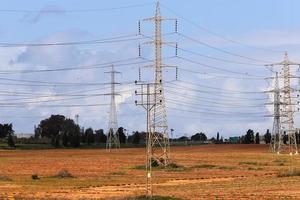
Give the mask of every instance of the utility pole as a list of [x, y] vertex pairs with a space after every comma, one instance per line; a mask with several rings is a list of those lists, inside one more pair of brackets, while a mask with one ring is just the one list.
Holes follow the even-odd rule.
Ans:
[[276, 72], [276, 74], [274, 86], [274, 91], [273, 89], [274, 95], [274, 103], [273, 101], [274, 107], [274, 115], [273, 126], [272, 137], [270, 145], [271, 149], [278, 154], [280, 154], [282, 150], [283, 140], [281, 125], [281, 117], [280, 108], [282, 104], [282, 103], [280, 100], [280, 92], [279, 83], [278, 72]]
[[152, 125], [151, 112], [155, 107], [157, 102], [155, 101], [153, 97], [157, 96], [155, 88], [156, 83], [138, 83], [136, 80], [136, 84], [140, 86], [140, 91], [135, 91], [136, 96], [141, 96], [141, 100], [135, 102], [136, 104], [141, 106], [146, 110], [147, 116], [146, 125], [147, 123], [146, 130], [146, 193], [147, 197], [148, 197], [152, 198], [153, 194], [152, 183], [152, 165], [155, 158], [153, 155], [153, 148], [155, 144], [154, 142], [153, 144], [154, 138], [155, 137], [157, 137], [155, 132], [154, 131], [154, 126]]
[[294, 91], [291, 86], [291, 78], [294, 78], [290, 71], [290, 66], [300, 66], [300, 64], [296, 63], [290, 61], [286, 52], [285, 54], [284, 61], [278, 63], [267, 65], [268, 66], [282, 66], [284, 83], [282, 93], [283, 91], [283, 99], [282, 114], [282, 118], [281, 123], [283, 127], [286, 131], [287, 129], [288, 139], [289, 151], [290, 155], [294, 155], [292, 154], [298, 155], [298, 150], [297, 146], [296, 135], [295, 134], [296, 130], [294, 126], [294, 115], [295, 111], [293, 105], [294, 105], [292, 101], [292, 94]]
[[116, 71], [115, 70], [113, 64], [111, 67], [111, 71], [109, 72], [104, 72], [111, 75], [111, 83], [110, 81], [111, 89], [111, 93], [109, 94], [105, 94], [111, 96], [110, 107], [109, 117], [108, 130], [107, 137], [106, 148], [109, 152], [113, 148], [120, 148], [120, 144], [119, 137], [118, 132], [117, 134], [118, 129], [117, 114], [115, 97], [121, 94], [115, 92], [115, 86], [121, 84], [116, 82], [115, 81], [115, 76], [116, 74], [120, 74], [120, 72]]
[[[146, 43], [150, 44], [154, 44], [155, 48], [155, 60], [154, 65], [150, 65], [155, 68], [154, 77], [155, 84], [153, 85], [155, 90], [153, 100], [155, 103], [153, 108], [150, 113], [152, 130], [153, 129], [152, 146], [153, 159], [157, 161], [159, 165], [167, 166], [170, 161], [170, 143], [169, 139], [167, 115], [166, 108], [164, 92], [163, 79], [163, 74], [162, 69], [166, 67], [175, 67], [173, 66], [164, 65], [162, 61], [162, 45], [171, 42], [164, 42], [162, 38], [162, 21], [167, 20], [175, 20], [175, 32], [177, 32], [177, 19], [168, 19], [161, 16], [159, 0], [156, 5], [156, 12], [154, 17], [150, 18], [144, 19], [144, 21], [150, 21], [155, 23], [155, 33], [154, 40]], [[140, 22], [139, 23], [139, 35], [141, 31]], [[177, 53], [177, 43], [176, 45], [176, 55]], [[176, 78], [177, 76], [177, 69], [176, 71]]]

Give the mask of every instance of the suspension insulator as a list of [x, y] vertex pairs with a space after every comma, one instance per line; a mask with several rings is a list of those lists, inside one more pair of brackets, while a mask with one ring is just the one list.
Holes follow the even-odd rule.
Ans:
[[138, 25], [138, 32], [140, 36], [141, 34], [141, 22], [139, 20]]

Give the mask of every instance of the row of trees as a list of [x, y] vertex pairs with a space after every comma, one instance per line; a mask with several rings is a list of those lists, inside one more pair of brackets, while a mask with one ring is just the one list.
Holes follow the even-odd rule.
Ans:
[[[90, 145], [95, 144], [106, 143], [107, 139], [107, 135], [104, 133], [103, 129], [95, 130], [95, 131], [91, 128], [86, 129], [82, 128], [78, 125], [71, 119], [69, 119], [62, 115], [53, 115], [48, 118], [41, 121], [37, 127], [35, 127], [35, 139], [44, 138], [48, 138], [51, 142], [52, 145], [56, 147], [60, 146], [69, 147], [78, 147], [82, 144]], [[267, 145], [271, 142], [271, 134], [269, 129], [261, 138], [259, 132], [255, 133], [251, 128], [246, 133], [246, 134], [238, 138], [238, 143], [247, 144], [260, 144], [262, 138]], [[146, 139], [146, 133], [137, 131], [132, 133], [132, 135], [126, 137], [124, 128], [120, 127], [117, 132], [121, 144], [128, 143], [134, 144], [138, 144], [145, 143]], [[216, 144], [226, 143], [230, 141], [224, 139], [218, 132], [215, 138], [208, 139], [205, 133], [201, 132], [193, 135], [189, 138], [185, 136], [181, 137], [177, 139], [172, 139], [172, 141], [187, 141], [204, 142], [209, 141]], [[14, 133], [12, 124], [0, 124], [0, 138], [6, 138], [9, 146], [13, 147], [15, 146], [13, 138], [14, 137]], [[284, 131], [283, 138], [284, 143], [287, 143], [288, 137]], [[300, 133], [296, 133], [296, 138], [299, 144], [300, 142]]]
[[[35, 129], [35, 139], [42, 138], [47, 138], [51, 139], [51, 144], [56, 147], [60, 146], [69, 147], [79, 147], [83, 143], [89, 145], [96, 143], [106, 143], [108, 137], [104, 133], [103, 129], [97, 130], [95, 131], [91, 128], [85, 129], [80, 127], [79, 125], [75, 124], [74, 120], [69, 119], [62, 115], [53, 115], [46, 119], [41, 121], [39, 125]], [[121, 143], [126, 143], [126, 137], [124, 132], [124, 128], [120, 127], [117, 132]]]

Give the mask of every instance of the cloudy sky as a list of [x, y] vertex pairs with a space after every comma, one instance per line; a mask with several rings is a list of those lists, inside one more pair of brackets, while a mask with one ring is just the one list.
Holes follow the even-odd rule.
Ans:
[[[2, 124], [12, 122], [17, 133], [32, 133], [34, 125], [52, 114], [62, 114], [72, 119], [78, 113], [81, 126], [107, 129], [110, 98], [106, 94], [110, 92], [108, 83], [110, 79], [108, 72], [112, 63], [121, 74], [116, 76], [118, 82], [123, 83], [116, 88], [121, 95], [117, 97], [119, 126], [123, 126], [130, 131], [145, 129], [145, 114], [143, 108], [135, 106], [134, 101], [138, 98], [133, 95], [136, 87], [133, 83], [139, 76], [139, 67], [150, 65], [153, 58], [153, 46], [146, 44], [153, 36], [153, 24], [141, 21], [141, 35], [138, 35], [138, 21], [153, 16], [155, 11], [155, 1], [137, 0], [86, 1], [76, 0], [29, 0], [25, 1], [12, 0], [2, 2], [0, 12], [0, 103], [1, 107], [0, 120]], [[175, 68], [166, 68], [163, 73], [165, 84], [165, 90], [169, 127], [174, 129], [174, 136], [189, 135], [202, 131], [213, 137], [219, 131], [223, 136], [240, 135], [250, 128], [262, 132], [272, 128], [272, 107], [265, 104], [272, 102], [271, 95], [265, 92], [272, 89], [272, 80], [267, 78], [275, 74], [263, 65], [281, 61], [286, 50], [291, 60], [300, 62], [300, 14], [298, 10], [300, 2], [296, 0], [252, 0], [244, 1], [228, 0], [186, 1], [162, 0], [161, 12], [163, 16], [173, 19], [178, 18], [178, 33], [174, 32], [174, 20], [163, 22], [163, 36], [165, 41], [178, 43], [178, 54], [175, 58], [175, 43], [166, 43], [163, 52], [163, 64], [178, 66], [178, 80], [175, 81], [176, 72]], [[153, 68], [142, 68], [142, 80], [153, 80]], [[141, 58], [137, 49], [141, 43]], [[297, 87], [298, 81], [294, 81], [293, 86]], [[279, 67], [272, 71], [280, 71]], [[293, 72], [299, 72], [296, 67]]]

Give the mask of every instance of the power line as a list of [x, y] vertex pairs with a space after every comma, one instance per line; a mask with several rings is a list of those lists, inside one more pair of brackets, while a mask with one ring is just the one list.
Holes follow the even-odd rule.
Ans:
[[[64, 108], [81, 107], [90, 107], [107, 106], [111, 104], [71, 104], [65, 105], [57, 104], [53, 105], [55, 104], [51, 105], [36, 105], [33, 107], [38, 107], [55, 108]], [[25, 104], [8, 105], [1, 105], [0, 103], [0, 107], [19, 107], [23, 108], [27, 105]], [[132, 103], [121, 103], [124, 104], [132, 105]]]
[[[241, 101], [249, 101], [253, 100], [258, 101], [264, 101], [269, 99], [267, 98], [252, 98], [246, 97], [232, 96], [232, 93], [229, 97], [229, 95], [225, 95], [221, 93], [217, 92], [207, 91], [195, 90], [195, 91], [188, 88], [188, 90], [185, 90], [185, 93], [181, 94], [192, 98], [193, 97], [201, 99], [211, 99], [216, 100], [214, 99], [219, 99], [223, 101], [227, 101], [235, 103], [235, 104]], [[168, 88], [168, 90], [165, 92], [172, 93], [172, 92], [178, 95], [178, 89], [183, 89], [183, 87], [177, 88], [178, 87], [164, 86]], [[205, 94], [215, 96], [214, 98], [210, 98], [201, 96], [201, 97], [193, 95], [187, 94], [189, 92], [203, 93]], [[176, 90], [170, 90], [169, 88], [174, 89]], [[186, 98], [183, 96], [181, 96], [181, 98]]]
[[[110, 67], [112, 63], [113, 64], [121, 62], [124, 62], [122, 61], [115, 61], [113, 62], [101, 63], [89, 65], [85, 65], [74, 67], [67, 67], [52, 69], [45, 69], [27, 70], [0, 70], [0, 74], [18, 74], [35, 73], [54, 72], [68, 71], [85, 70], [100, 69], [104, 69]], [[118, 64], [118, 67], [125, 66], [129, 66], [143, 64], [148, 63], [148, 61], [135, 61], [137, 62], [132, 62], [128, 63]], [[136, 60], [140, 58], [132, 58], [130, 59], [125, 59], [128, 60]]]
[[177, 103], [178, 102], [184, 105], [192, 105], [201, 107], [202, 106], [206, 107], [219, 108], [228, 108], [232, 109], [249, 108], [264, 108], [269, 105], [263, 104], [252, 105], [246, 104], [245, 105], [239, 104], [232, 104], [222, 103], [223, 100], [219, 101], [221, 102], [215, 101], [203, 101], [203, 102], [210, 103], [211, 104], [203, 104], [201, 100], [197, 102], [193, 101], [188, 101], [184, 100], [184, 101], [179, 99], [167, 98], [167, 100], [173, 102]]
[[254, 66], [258, 66], [262, 67], [262, 65], [261, 64], [251, 63], [243, 62], [232, 60], [220, 58], [212, 56], [201, 54], [201, 53], [190, 50], [188, 50], [184, 48], [182, 48], [178, 46], [176, 46], [169, 44], [168, 46], [175, 48], [187, 53], [199, 56], [213, 60], [219, 61], [227, 63], [237, 64], [242, 65]]
[[[178, 94], [178, 92], [170, 90], [168, 90], [167, 93], [168, 94], [173, 97], [177, 99], [179, 94], [181, 96], [179, 97], [183, 99], [188, 102], [189, 102], [192, 100], [196, 101], [197, 102], [202, 102], [209, 103], [209, 105], [213, 105], [212, 104], [221, 106], [232, 107], [239, 107], [243, 106], [248, 107], [254, 107], [259, 106], [259, 107], [263, 105], [263, 103], [255, 104], [250, 104], [248, 99], [246, 100], [242, 99], [242, 100], [231, 98], [233, 99], [221, 99], [224, 97], [220, 98], [210, 98], [201, 96], [197, 96], [184, 93], [180, 93]], [[268, 106], [268, 104], [265, 105]], [[218, 100], [220, 101], [215, 101]]]
[[267, 116], [262, 114], [265, 114], [263, 113], [257, 113], [254, 115], [247, 113], [244, 114], [246, 115], [241, 115], [235, 116], [234, 114], [222, 113], [205, 112], [196, 110], [194, 109], [195, 110], [180, 109], [176, 107], [171, 107], [169, 106], [167, 107], [173, 110], [185, 112], [195, 113], [209, 115], [214, 115], [229, 116], [240, 117], [244, 117], [246, 118], [255, 116], [256, 117], [261, 117], [263, 118]]
[[[24, 80], [5, 78], [0, 78], [0, 80], [4, 80], [14, 82], [20, 82], [22, 83], [18, 83], [0, 82], [0, 84], [4, 85], [27, 86], [41, 86], [39, 87], [50, 86], [48, 87], [55, 86], [64, 87], [75, 86], [79, 87], [86, 86], [95, 86], [104, 85], [108, 85], [107, 83], [95, 82], [51, 82], [28, 80]], [[127, 81], [129, 82], [123, 82], [123, 84], [129, 85], [134, 83], [131, 81]], [[34, 84], [35, 83], [37, 84]]]
[[257, 50], [270, 51], [268, 52], [278, 53], [282, 53], [285, 51], [270, 49], [265, 48], [257, 47], [250, 45], [246, 44], [236, 40], [230, 39], [208, 29], [202, 26], [201, 26], [193, 21], [185, 17], [184, 17], [175, 11], [171, 9], [163, 4], [162, 5], [163, 7], [169, 11], [174, 14], [178, 17], [192, 25], [197, 28], [209, 34], [222, 39], [231, 43], [235, 44], [249, 48]]
[[[70, 96], [71, 98], [54, 99], [38, 100], [24, 102], [19, 102], [1, 103], [0, 101], [0, 105], [7, 105], [24, 104], [28, 104], [45, 103], [52, 102], [63, 101], [76, 100], [89, 98], [102, 96], [106, 96], [108, 94], [106, 93], [102, 93], [97, 94], [93, 94], [77, 95], [66, 95], [60, 96], [53, 94], [54, 95], [44, 96], [35, 97], [35, 99], [38, 98], [46, 98], [61, 97]], [[134, 92], [131, 90], [123, 90], [125, 91], [120, 91], [120, 94], [130, 92]]]
[[204, 67], [220, 71], [227, 72], [229, 73], [242, 75], [247, 76], [261, 78], [265, 76], [250, 74], [248, 72], [244, 73], [223, 68], [210, 65], [209, 65], [202, 63], [199, 62], [191, 59], [185, 58], [181, 56], [176, 57], [180, 59], [188, 62], [191, 63]]
[[153, 5], [153, 2], [150, 3], [136, 4], [124, 6], [112, 7], [108, 8], [104, 8], [86, 9], [78, 9], [68, 10], [60, 9], [62, 10], [56, 9], [41, 9], [37, 10], [27, 9], [0, 9], [0, 12], [7, 13], [33, 13], [37, 12], [37, 13], [41, 12], [46, 13], [78, 13], [97, 12], [110, 11], [117, 10], [126, 9], [142, 7]]
[[244, 79], [251, 80], [255, 80], [253, 81], [262, 80], [266, 80], [266, 78], [254, 77], [243, 77], [231, 76], [224, 74], [216, 74], [204, 72], [197, 71], [195, 70], [185, 69], [182, 67], [178, 67], [178, 69], [182, 71], [191, 73], [196, 74], [194, 73], [199, 74], [201, 74], [205, 76], [208, 76], [214, 78], [227, 79], [231, 79], [246, 80]]
[[271, 62], [269, 61], [259, 59], [253, 58], [246, 56], [238, 54], [222, 49], [209, 44], [204, 42], [188, 36], [184, 34], [180, 33], [178, 33], [178, 35], [202, 45], [215, 50], [223, 53], [226, 54], [237, 57], [252, 61], [256, 62], [261, 63], [261, 64]]
[[[12, 47], [43, 47], [48, 46], [46, 47], [53, 46], [64, 46], [83, 45], [104, 44], [110, 43], [114, 43], [131, 41], [143, 39], [144, 38], [138, 38], [136, 37], [140, 35], [128, 35], [124, 36], [121, 36], [103, 39], [92, 40], [84, 41], [63, 42], [59, 43], [58, 42], [54, 43], [8, 43], [0, 42], [0, 47], [7, 47], [5, 48]], [[123, 38], [128, 38], [126, 39], [121, 39]], [[133, 37], [135, 38], [130, 38]]]
[[[263, 91], [249, 91], [237, 90], [233, 90], [221, 88], [209, 86], [195, 83], [187, 81], [183, 81], [179, 80], [178, 81], [183, 83], [186, 84], [195, 86], [200, 87], [206, 88], [214, 90], [221, 90], [222, 92], [222, 93], [239, 94], [264, 94], [267, 92]], [[167, 83], [173, 85], [174, 85], [178, 87], [180, 87], [182, 88], [183, 86], [181, 86], [176, 83]], [[198, 91], [198, 89], [195, 89], [187, 87], [184, 86], [184, 88], [188, 88], [194, 91]]]

